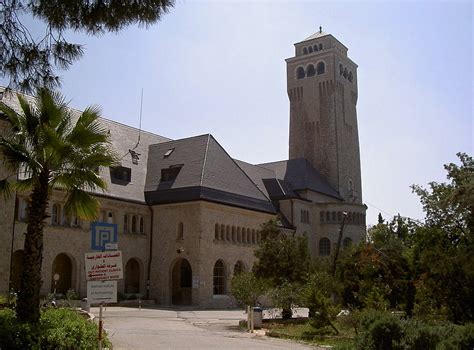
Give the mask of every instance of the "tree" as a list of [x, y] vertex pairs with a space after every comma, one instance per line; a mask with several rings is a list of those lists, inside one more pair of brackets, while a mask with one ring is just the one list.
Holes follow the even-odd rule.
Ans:
[[232, 294], [235, 298], [240, 304], [245, 305], [253, 306], [257, 304], [257, 299], [265, 293], [268, 287], [263, 279], [256, 278], [252, 272], [242, 272], [234, 275], [231, 281], [231, 290]]
[[[9, 87], [17, 88], [30, 93], [36, 88], [45, 86], [51, 88], [60, 85], [60, 78], [53, 72], [57, 69], [66, 69], [83, 54], [83, 46], [68, 42], [64, 36], [66, 30], [81, 31], [91, 35], [98, 35], [108, 31], [116, 32], [131, 24], [136, 23], [147, 26], [159, 21], [164, 13], [168, 12], [174, 4], [174, 0], [148, 0], [138, 1], [132, 0], [110, 1], [49, 0], [48, 0], [0, 0], [0, 17], [2, 21], [0, 28], [0, 50], [1, 54], [0, 67], [1, 77], [7, 76], [10, 80]], [[31, 15], [45, 24], [45, 34], [36, 40], [22, 21], [23, 15]]]
[[311, 260], [309, 255], [307, 238], [287, 235], [280, 230], [274, 220], [263, 224], [261, 232], [262, 238], [259, 247], [255, 250], [255, 255], [258, 259], [253, 268], [253, 271], [258, 278], [268, 279], [271, 287], [275, 289], [273, 293], [281, 304], [286, 302], [287, 306], [283, 306], [283, 318], [291, 318], [292, 313], [291, 308], [292, 301], [299, 299], [293, 291], [306, 282], [310, 269]]
[[474, 163], [472, 158], [464, 153], [458, 153], [461, 165], [451, 163], [444, 166], [447, 171], [448, 183], [431, 182], [428, 189], [416, 185], [412, 186], [414, 192], [419, 195], [426, 215], [425, 224], [418, 229], [413, 239], [413, 258], [416, 277], [417, 291], [417, 301], [418, 305], [429, 303], [431, 308], [439, 310], [444, 309], [448, 311], [448, 318], [455, 322], [460, 323], [474, 319], [474, 268], [474, 194]]
[[287, 282], [293, 282], [304, 283], [307, 279], [310, 267], [310, 257], [308, 247], [307, 238], [287, 235], [280, 231], [275, 221], [272, 220], [262, 225], [261, 235], [262, 237], [259, 247], [255, 250], [255, 255], [258, 259], [253, 268], [255, 275], [262, 278], [269, 279], [272, 285], [278, 285]]
[[75, 122], [62, 96], [44, 89], [38, 91], [36, 106], [18, 94], [21, 110], [17, 112], [0, 101], [0, 116], [11, 124], [11, 132], [0, 137], [0, 154], [7, 170], [15, 174], [20, 170], [28, 176], [17, 180], [0, 179], [0, 190], [8, 196], [15, 191], [30, 191], [27, 213], [27, 228], [24, 245], [24, 261], [21, 274], [21, 283], [17, 306], [17, 316], [21, 321], [38, 322], [40, 314], [39, 309], [40, 303], [41, 269], [43, 253], [43, 230], [47, 216], [48, 200], [53, 189], [64, 191], [66, 201], [65, 210], [67, 215], [75, 214], [84, 219], [92, 219], [98, 217], [99, 201], [89, 193], [93, 190], [98, 189], [106, 190], [106, 184], [97, 172], [98, 167], [114, 165], [116, 157], [111, 148], [108, 132], [98, 123], [99, 109], [91, 107], [86, 109]]

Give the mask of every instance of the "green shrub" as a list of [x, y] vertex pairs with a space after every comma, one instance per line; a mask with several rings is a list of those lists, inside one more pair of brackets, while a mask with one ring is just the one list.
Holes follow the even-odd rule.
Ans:
[[403, 334], [402, 324], [399, 319], [391, 314], [373, 310], [369, 310], [360, 314], [359, 334], [356, 338], [356, 345], [357, 349], [362, 349], [367, 350], [371, 349], [376, 350], [389, 350], [402, 349], [400, 344]]
[[[67, 309], [55, 309], [51, 308], [42, 311], [39, 324], [33, 325], [27, 323], [21, 324], [16, 319], [13, 310], [0, 310], [0, 349], [50, 349], [97, 349], [97, 343], [98, 329], [95, 324], [89, 321], [73, 310]], [[110, 347], [110, 342], [105, 338], [103, 346]]]
[[437, 349], [442, 350], [470, 350], [474, 349], [474, 323], [469, 323], [462, 326], [455, 326], [453, 331], [449, 332], [442, 342], [441, 341]]
[[409, 320], [411, 321], [405, 322], [403, 341], [404, 348], [414, 350], [418, 350], [435, 349], [440, 340], [440, 336], [442, 332], [445, 327], [432, 326], [425, 323], [414, 320]]

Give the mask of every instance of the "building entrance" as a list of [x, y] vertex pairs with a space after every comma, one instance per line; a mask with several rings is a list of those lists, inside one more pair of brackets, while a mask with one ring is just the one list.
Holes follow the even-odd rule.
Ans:
[[190, 263], [185, 259], [178, 259], [174, 264], [172, 271], [172, 279], [171, 288], [172, 304], [181, 306], [186, 305], [192, 305], [192, 271]]

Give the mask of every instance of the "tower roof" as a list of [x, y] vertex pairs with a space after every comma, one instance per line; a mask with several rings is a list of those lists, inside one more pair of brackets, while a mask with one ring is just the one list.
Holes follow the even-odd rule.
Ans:
[[303, 41], [306, 41], [319, 38], [325, 36], [329, 35], [329, 34], [321, 30], [317, 32], [304, 39]]

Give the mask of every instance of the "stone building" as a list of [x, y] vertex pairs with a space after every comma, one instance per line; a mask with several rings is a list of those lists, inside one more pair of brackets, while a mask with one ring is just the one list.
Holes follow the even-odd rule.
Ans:
[[[361, 176], [356, 108], [357, 96], [357, 65], [347, 57], [347, 48], [334, 37], [321, 31], [295, 44], [295, 56], [287, 59], [287, 81], [290, 104], [290, 127], [289, 160], [255, 165], [233, 159], [210, 134], [173, 140], [105, 119], [100, 121], [110, 132], [114, 148], [122, 156], [120, 167], [100, 170], [100, 174], [108, 183], [108, 192], [95, 194], [101, 202], [100, 221], [118, 224], [118, 244], [124, 259], [124, 279], [118, 283], [119, 292], [126, 295], [138, 294], [164, 305], [194, 305], [204, 307], [228, 307], [234, 304], [229, 292], [230, 281], [234, 273], [251, 269], [255, 259], [253, 253], [260, 240], [260, 225], [275, 217], [285, 232], [307, 235], [312, 256], [328, 256], [333, 252], [344, 215], [343, 246], [365, 238], [365, 206], [362, 201]], [[53, 274], [60, 274], [55, 290], [61, 294], [71, 289], [81, 296], [87, 294], [84, 267], [84, 253], [90, 251], [90, 223], [63, 215], [63, 193], [55, 191], [50, 199], [48, 223], [44, 231], [43, 294], [49, 293], [54, 289]], [[19, 272], [22, 262], [22, 251], [28, 194], [18, 193], [12, 199], [0, 199], [0, 293], [6, 293], [9, 288], [17, 288]], [[4, 93], [0, 93], [3, 102], [18, 108], [16, 97]], [[0, 178], [22, 175], [9, 174], [0, 165]], [[8, 132], [8, 125], [1, 121], [0, 132]]]

